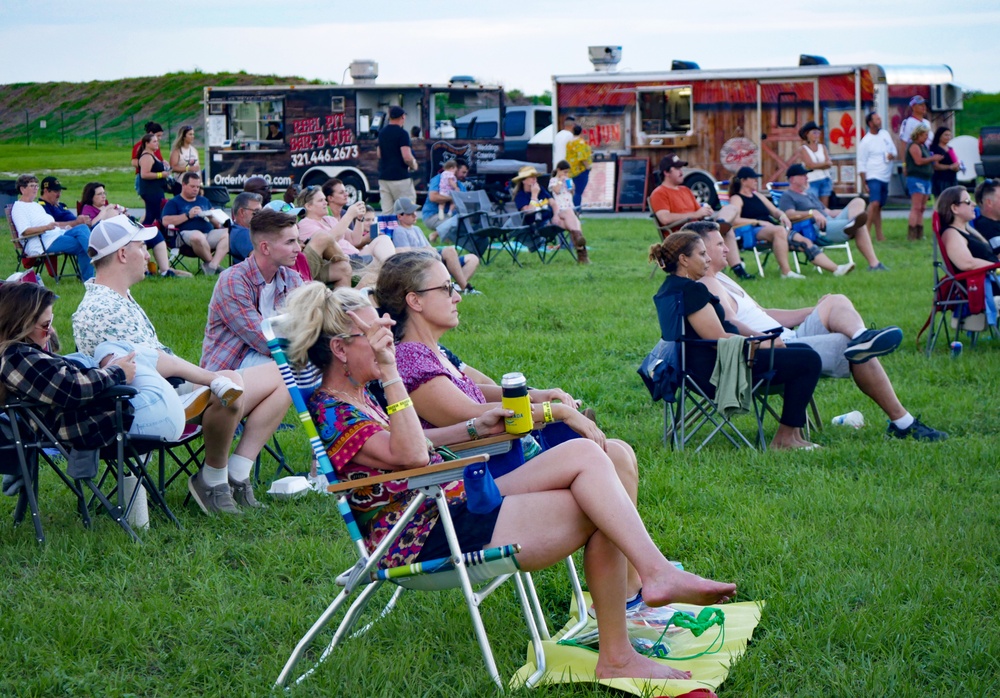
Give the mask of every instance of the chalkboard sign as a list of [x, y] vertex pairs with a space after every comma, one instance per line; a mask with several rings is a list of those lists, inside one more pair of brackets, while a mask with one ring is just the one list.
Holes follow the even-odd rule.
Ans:
[[621, 157], [619, 161], [619, 176], [615, 210], [638, 208], [641, 212], [646, 210], [646, 196], [649, 174], [649, 159], [644, 157]]

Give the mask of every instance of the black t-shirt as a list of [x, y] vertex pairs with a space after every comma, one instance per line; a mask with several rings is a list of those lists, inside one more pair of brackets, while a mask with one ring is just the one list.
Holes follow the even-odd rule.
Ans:
[[981, 215], [972, 222], [973, 228], [983, 236], [989, 243], [994, 252], [1000, 252], [1000, 221], [996, 221]]
[[410, 135], [401, 127], [394, 124], [388, 124], [379, 131], [378, 146], [380, 151], [379, 170], [379, 177], [388, 181], [396, 181], [409, 179], [409, 171], [400, 151], [402, 147], [410, 146]]
[[[957, 172], [950, 170], [940, 170], [934, 169], [932, 176], [932, 182], [935, 186], [935, 192], [939, 194], [946, 188], [957, 185]], [[938, 154], [943, 156], [943, 159], [937, 164], [950, 166], [955, 163], [948, 149], [943, 148], [936, 144], [930, 147], [931, 154]]]
[[[682, 336], [686, 339], [702, 339], [688, 322], [688, 316], [711, 304], [724, 330], [729, 333], [739, 334], [738, 329], [733, 325], [725, 320], [725, 314], [718, 297], [714, 296], [704, 285], [673, 274], [669, 274], [654, 297], [661, 329], [661, 337], [667, 341], [676, 340], [673, 319], [674, 305], [671, 298], [679, 294], [682, 298], [684, 319]], [[706, 377], [714, 370], [716, 351], [714, 347], [699, 345], [688, 346], [686, 354], [688, 367], [695, 376]]]

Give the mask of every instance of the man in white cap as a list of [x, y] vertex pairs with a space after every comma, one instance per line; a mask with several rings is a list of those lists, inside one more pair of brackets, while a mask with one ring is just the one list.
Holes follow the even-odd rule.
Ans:
[[[204, 512], [240, 514], [240, 507], [258, 507], [249, 478], [254, 460], [277, 428], [288, 406], [288, 394], [277, 373], [262, 368], [242, 373], [207, 371], [176, 356], [160, 341], [150, 320], [128, 290], [144, 278], [148, 253], [140, 242], [145, 234], [125, 216], [118, 216], [99, 223], [91, 234], [90, 250], [96, 269], [95, 279], [87, 283], [84, 297], [73, 317], [74, 336], [79, 350], [91, 354], [101, 342], [129, 342], [139, 350], [152, 350], [156, 359], [156, 370], [161, 376], [176, 377], [207, 388], [194, 388], [192, 392], [201, 396], [204, 406], [202, 425], [205, 444], [205, 467], [189, 481], [188, 486], [195, 501]], [[248, 421], [233, 455], [229, 455], [237, 426], [243, 416]]]
[[899, 137], [907, 147], [911, 144], [911, 134], [914, 128], [920, 124], [924, 124], [932, 134], [934, 130], [930, 121], [926, 118], [927, 110], [926, 102], [923, 97], [919, 95], [915, 95], [910, 99], [909, 104], [912, 114], [905, 119], [900, 126]]

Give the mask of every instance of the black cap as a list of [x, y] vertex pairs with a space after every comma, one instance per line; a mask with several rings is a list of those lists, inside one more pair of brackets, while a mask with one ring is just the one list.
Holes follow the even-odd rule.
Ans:
[[786, 177], [789, 178], [793, 176], [808, 175], [808, 171], [803, 164], [799, 163], [795, 163], [787, 169], [786, 173]]
[[397, 119], [404, 116], [406, 113], [402, 107], [398, 106], [391, 106], [389, 110], [389, 119]]
[[674, 153], [669, 153], [663, 157], [660, 162], [659, 168], [661, 172], [665, 172], [674, 167], [680, 168], [688, 165], [688, 162], [682, 160]]
[[57, 178], [52, 175], [41, 180], [41, 188], [43, 192], [47, 190], [50, 191], [60, 191], [64, 189]]
[[807, 140], [807, 134], [812, 130], [821, 130], [819, 125], [815, 121], [809, 120], [799, 131], [799, 135], [802, 140]]
[[736, 175], [736, 178], [741, 179], [759, 178], [763, 176], [762, 175], [754, 171], [755, 170], [751, 167], [744, 166], [739, 169]]

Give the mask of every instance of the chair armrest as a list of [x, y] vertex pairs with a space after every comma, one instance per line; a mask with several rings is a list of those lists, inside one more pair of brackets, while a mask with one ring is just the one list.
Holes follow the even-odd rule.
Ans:
[[955, 279], [960, 281], [993, 271], [1000, 269], [1000, 264], [994, 264], [989, 266], [960, 272], [954, 275]]
[[96, 397], [129, 398], [133, 397], [138, 394], [138, 390], [130, 385], [115, 385], [103, 391]]
[[469, 452], [466, 457], [476, 456], [480, 453], [491, 454], [505, 453], [510, 450], [510, 444], [519, 439], [524, 435], [513, 435], [505, 432], [500, 434], [489, 436], [475, 440], [469, 440], [447, 446], [448, 449], [457, 455], [461, 455], [464, 452]]
[[328, 485], [327, 490], [332, 493], [344, 492], [372, 485], [390, 482], [404, 482], [424, 476], [439, 475], [456, 471], [455, 476], [447, 479], [454, 480], [461, 479], [461, 472], [468, 465], [478, 462], [486, 462], [490, 458], [487, 454], [480, 455], [418, 468], [396, 471], [360, 479], [356, 479], [345, 482], [340, 482]]

